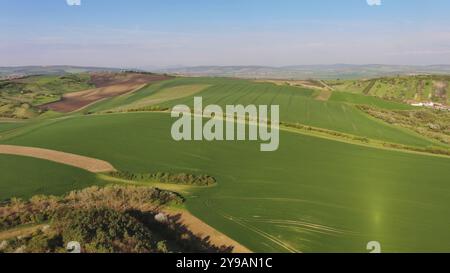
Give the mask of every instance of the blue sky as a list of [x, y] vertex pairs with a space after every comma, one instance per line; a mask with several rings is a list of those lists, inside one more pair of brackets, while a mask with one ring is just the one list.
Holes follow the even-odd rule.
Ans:
[[80, 6], [69, 6], [65, 0], [0, 0], [0, 66], [19, 65], [46, 65], [59, 64], [134, 67], [156, 67], [186, 65], [283, 65], [349, 63], [358, 64], [376, 63], [393, 64], [450, 64], [450, 0], [382, 0], [381, 5], [369, 6], [366, 0], [161, 0], [81, 0]]

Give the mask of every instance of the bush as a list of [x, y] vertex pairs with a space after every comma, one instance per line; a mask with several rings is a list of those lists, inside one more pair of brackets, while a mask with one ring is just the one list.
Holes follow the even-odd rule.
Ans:
[[141, 223], [132, 217], [124, 213], [104, 208], [106, 209], [96, 209], [76, 211], [60, 211], [54, 218], [54, 228], [61, 234], [64, 244], [73, 241], [82, 242], [84, 252], [104, 252], [108, 253], [121, 252], [133, 252], [137, 253], [156, 252], [156, 244], [152, 242], [153, 236], [151, 232]]
[[155, 173], [139, 174], [128, 172], [114, 172], [110, 173], [112, 177], [134, 181], [140, 181], [144, 182], [147, 181], [164, 183], [181, 184], [185, 185], [206, 186], [210, 186], [216, 183], [216, 179], [211, 176], [202, 174], [200, 175], [181, 173], [175, 174], [160, 172]]

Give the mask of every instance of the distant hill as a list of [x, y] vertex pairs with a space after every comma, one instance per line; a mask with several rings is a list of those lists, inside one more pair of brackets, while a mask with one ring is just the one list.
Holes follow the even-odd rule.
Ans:
[[69, 66], [18, 66], [16, 67], [0, 67], [0, 78], [13, 77], [27, 76], [32, 75], [62, 75], [68, 73], [98, 72], [109, 71], [116, 72], [114, 71], [119, 71], [122, 69], [116, 68], [89, 67]]
[[439, 74], [450, 75], [450, 65], [413, 66], [391, 65], [381, 65], [377, 64], [369, 65], [358, 65], [336, 64], [334, 65], [304, 65], [279, 67], [261, 66], [206, 66], [186, 67], [152, 70], [156, 72], [170, 73], [191, 76], [205, 76], [251, 78], [262, 79], [260, 78], [283, 79], [334, 79], [355, 79], [381, 77], [387, 76], [400, 75], [433, 74]]

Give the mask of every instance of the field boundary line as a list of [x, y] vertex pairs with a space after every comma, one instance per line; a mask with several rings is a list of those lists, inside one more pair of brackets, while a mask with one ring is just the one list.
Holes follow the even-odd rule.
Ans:
[[69, 153], [46, 149], [30, 147], [19, 146], [9, 145], [0, 145], [0, 154], [13, 155], [29, 157], [41, 159], [75, 167], [94, 173], [112, 172], [116, 170], [110, 163], [102, 160], [83, 156]]

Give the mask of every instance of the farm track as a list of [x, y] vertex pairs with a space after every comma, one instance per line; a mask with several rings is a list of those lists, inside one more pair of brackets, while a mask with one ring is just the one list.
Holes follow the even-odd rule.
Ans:
[[0, 145], [0, 154], [14, 155], [30, 157], [51, 161], [58, 163], [75, 167], [86, 170], [93, 173], [111, 172], [116, 170], [111, 164], [105, 161], [97, 159], [68, 153], [45, 149], [29, 147], [6, 145]]
[[221, 246], [232, 247], [232, 253], [253, 253], [248, 248], [240, 244], [234, 240], [210, 226], [190, 213], [186, 211], [174, 210], [167, 209], [163, 211], [172, 217], [179, 217], [178, 222], [184, 225], [192, 232], [204, 240], [208, 240], [212, 244], [219, 247]]
[[368, 95], [372, 89], [375, 85], [377, 81], [378, 80], [371, 80], [368, 86], [363, 90], [363, 94]]

